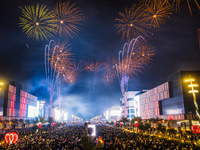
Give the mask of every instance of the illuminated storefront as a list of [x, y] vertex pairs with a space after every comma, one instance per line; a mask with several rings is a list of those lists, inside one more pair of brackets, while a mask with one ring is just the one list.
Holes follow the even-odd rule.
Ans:
[[[24, 118], [28, 117], [28, 111], [32, 112], [34, 109], [31, 109], [34, 107], [35, 109], [35, 115], [33, 116], [38, 116], [39, 109], [36, 107], [39, 107], [37, 103], [37, 97], [34, 96], [22, 90], [22, 85], [19, 84], [14, 81], [10, 81], [9, 84], [5, 85], [5, 89], [4, 102], [3, 116], [7, 117], [8, 120], [16, 118], [24, 119]], [[30, 110], [27, 109], [29, 108]], [[30, 113], [29, 115], [31, 115]], [[31, 107], [28, 107], [29, 106]]]

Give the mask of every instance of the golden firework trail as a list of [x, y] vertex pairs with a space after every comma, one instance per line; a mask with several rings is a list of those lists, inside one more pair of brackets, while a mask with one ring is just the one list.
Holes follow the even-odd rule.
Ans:
[[115, 25], [117, 31], [117, 35], [118, 34], [122, 33], [122, 39], [126, 38], [129, 42], [132, 38], [134, 38], [140, 35], [150, 37], [148, 34], [150, 33], [149, 29], [151, 29], [151, 27], [147, 25], [144, 19], [146, 16], [144, 10], [145, 9], [143, 5], [141, 6], [136, 7], [136, 6], [134, 3], [131, 8], [128, 9], [128, 8], [125, 9], [125, 13], [121, 12], [119, 12], [119, 14], [122, 18], [120, 19], [118, 18], [114, 20], [118, 21], [118, 24]]
[[[179, 9], [180, 11], [180, 6], [181, 2], [187, 2], [188, 8], [190, 12], [190, 13], [192, 17], [192, 11], [190, 3], [193, 1], [196, 5], [198, 8], [199, 9], [200, 9], [200, 5], [198, 1], [197, 3], [197, 0], [165, 0], [169, 3], [167, 4], [171, 4], [174, 9], [175, 7], [176, 13]], [[140, 4], [145, 4], [149, 5], [153, 0], [140, 0]], [[155, 0], [158, 1], [163, 1], [161, 0]]]
[[68, 42], [59, 43], [61, 42], [56, 43], [55, 41], [51, 40], [48, 45], [45, 46], [45, 65], [46, 81], [48, 84], [48, 91], [50, 95], [50, 105], [51, 105], [54, 94], [56, 84], [57, 86], [58, 84], [59, 86], [58, 81], [61, 77], [62, 78], [66, 79], [67, 76], [69, 82], [71, 83], [75, 80], [75, 76], [73, 76], [73, 72], [74, 73], [72, 69], [73, 64], [72, 53], [70, 52], [70, 48]]
[[52, 13], [52, 17], [54, 18], [53, 22], [54, 26], [54, 30], [55, 30], [57, 35], [58, 33], [60, 37], [73, 38], [79, 34], [80, 32], [80, 25], [82, 25], [81, 21], [85, 21], [85, 19], [84, 15], [79, 9], [79, 7], [76, 7], [75, 4], [70, 4], [70, 1], [66, 1], [62, 3], [60, 0], [55, 6], [53, 9]]
[[119, 82], [121, 89], [122, 95], [126, 91], [128, 86], [129, 76], [134, 77], [131, 75], [135, 74], [149, 62], [155, 54], [155, 52], [154, 47], [153, 47], [148, 44], [144, 42], [147, 42], [142, 40], [144, 40], [142, 36], [138, 36], [137, 38], [132, 39], [129, 43], [125, 43], [123, 49], [123, 51], [119, 51], [119, 60], [117, 65], [116, 63], [116, 68]]
[[22, 16], [18, 18], [20, 19], [19, 27], [22, 27], [22, 32], [26, 32], [25, 33], [28, 37], [32, 37], [33, 39], [40, 40], [44, 40], [44, 39], [48, 40], [49, 37], [52, 37], [55, 32], [54, 28], [53, 30], [52, 18], [53, 20], [51, 13], [50, 15], [49, 10], [46, 6], [42, 5], [40, 7], [38, 3], [36, 6], [36, 7], [33, 5], [29, 5], [21, 8]]
[[169, 15], [171, 15], [173, 10], [172, 6], [169, 4], [167, 0], [153, 0], [148, 4], [150, 5], [145, 4], [145, 10], [144, 10], [146, 17], [144, 17], [144, 21], [150, 26], [154, 28], [156, 28], [160, 27], [160, 25], [165, 23], [167, 18], [169, 18]]
[[96, 73], [103, 70], [104, 68], [103, 67], [103, 63], [97, 62], [96, 63], [92, 62], [87, 62], [86, 65], [85, 70], [94, 72], [95, 73]]
[[104, 64], [103, 62], [103, 66], [105, 70], [105, 71], [103, 75], [103, 79], [104, 83], [108, 84], [113, 82], [115, 78], [117, 78], [116, 68], [115, 64], [117, 64], [118, 60], [117, 58], [112, 57], [111, 59], [109, 56], [107, 60]]

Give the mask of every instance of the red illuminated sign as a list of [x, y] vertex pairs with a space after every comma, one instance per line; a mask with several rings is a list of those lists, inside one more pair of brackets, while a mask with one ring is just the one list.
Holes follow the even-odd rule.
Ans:
[[18, 135], [14, 132], [8, 132], [5, 136], [4, 138], [7, 144], [12, 144], [16, 143], [18, 139]]

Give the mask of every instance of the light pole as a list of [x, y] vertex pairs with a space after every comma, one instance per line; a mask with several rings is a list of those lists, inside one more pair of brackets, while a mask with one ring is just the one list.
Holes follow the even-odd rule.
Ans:
[[190, 84], [187, 86], [191, 88], [192, 89], [187, 92], [192, 93], [193, 97], [193, 99], [195, 107], [196, 114], [198, 118], [199, 121], [200, 119], [200, 117], [198, 105], [196, 101], [196, 97], [195, 93], [198, 93], [199, 91], [194, 89], [194, 87], [198, 87], [198, 85], [197, 84], [193, 84], [193, 83], [195, 80], [191, 78], [186, 80], [185, 81], [185, 82], [189, 82]]

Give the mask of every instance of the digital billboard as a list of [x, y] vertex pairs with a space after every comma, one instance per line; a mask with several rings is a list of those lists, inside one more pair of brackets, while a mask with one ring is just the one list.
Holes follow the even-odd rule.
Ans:
[[29, 105], [28, 106], [28, 117], [34, 118], [32, 117], [37, 117], [36, 110], [37, 108], [33, 106]]
[[96, 136], [96, 125], [94, 124], [88, 124], [88, 129], [91, 128], [92, 130], [91, 136]]

